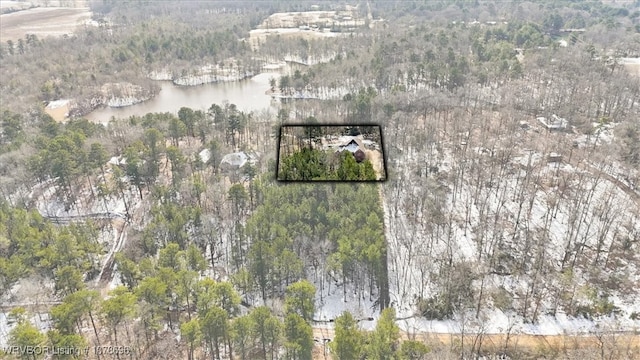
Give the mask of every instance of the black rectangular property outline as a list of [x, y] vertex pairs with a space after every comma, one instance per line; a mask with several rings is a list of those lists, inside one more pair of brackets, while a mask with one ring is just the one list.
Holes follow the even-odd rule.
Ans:
[[[389, 174], [387, 164], [387, 154], [384, 141], [384, 137], [381, 125], [374, 123], [316, 123], [312, 124], [306, 123], [292, 123], [290, 124], [281, 124], [278, 129], [277, 150], [275, 172], [275, 178], [277, 182], [284, 183], [310, 183], [314, 184], [325, 183], [385, 183], [389, 178]], [[348, 127], [350, 126], [367, 126], [376, 127], [379, 129], [380, 137], [380, 145], [382, 153], [383, 166], [384, 170], [384, 178], [380, 180], [300, 180], [282, 180], [278, 178], [280, 163], [280, 148], [282, 136], [282, 131], [284, 127]]]

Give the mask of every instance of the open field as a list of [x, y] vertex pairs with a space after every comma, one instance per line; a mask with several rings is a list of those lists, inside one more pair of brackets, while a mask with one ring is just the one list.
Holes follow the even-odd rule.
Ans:
[[306, 12], [275, 13], [271, 15], [258, 26], [259, 29], [284, 28], [296, 28], [300, 26], [310, 26], [315, 25], [319, 27], [344, 26], [362, 26], [365, 22], [361, 19], [355, 19], [353, 11], [308, 11]]
[[0, 41], [5, 42], [9, 40], [15, 41], [20, 38], [24, 38], [28, 34], [34, 34], [40, 38], [51, 36], [60, 36], [72, 33], [78, 26], [83, 24], [91, 18], [91, 13], [88, 8], [35, 8], [13, 13], [0, 15]]
[[45, 112], [52, 117], [55, 121], [60, 122], [64, 122], [66, 119], [70, 110], [70, 105], [68, 100], [60, 100], [52, 102], [45, 108]]
[[277, 13], [271, 15], [266, 19], [255, 29], [250, 31], [250, 43], [253, 49], [257, 49], [261, 43], [265, 43], [267, 36], [277, 36], [285, 38], [299, 37], [306, 40], [311, 40], [320, 38], [333, 37], [350, 33], [329, 32], [332, 27], [347, 28], [354, 28], [364, 26], [366, 23], [364, 19], [357, 19], [354, 12], [350, 10], [345, 11], [317, 11]]
[[629, 72], [633, 75], [640, 76], [640, 58], [623, 58], [621, 62]]

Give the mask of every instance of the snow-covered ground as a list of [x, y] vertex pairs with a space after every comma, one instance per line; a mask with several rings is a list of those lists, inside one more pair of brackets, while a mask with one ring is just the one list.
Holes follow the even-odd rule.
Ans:
[[[111, 197], [107, 197], [103, 199], [94, 201], [89, 204], [78, 204], [78, 206], [67, 206], [60, 198], [55, 195], [56, 189], [52, 186], [43, 192], [43, 197], [36, 202], [37, 209], [41, 215], [50, 218], [69, 218], [85, 216], [92, 216], [108, 218], [124, 218], [126, 213], [126, 207], [124, 202], [121, 198]], [[135, 194], [129, 194], [130, 196], [126, 201], [135, 201]]]
[[[562, 305], [558, 306], [556, 289], [561, 288], [560, 270], [565, 251], [573, 252], [577, 243], [583, 243], [582, 253], [588, 252], [589, 256], [579, 256], [571, 281], [575, 290], [574, 300], [576, 304], [590, 305], [592, 300], [584, 293], [594, 285], [589, 282], [593, 275], [585, 261], [594, 261], [596, 247], [602, 249], [598, 267], [602, 267], [614, 241], [627, 237], [636, 239], [640, 231], [639, 205], [617, 184], [593, 172], [564, 163], [547, 163], [545, 154], [535, 151], [523, 152], [511, 158], [508, 173], [498, 174], [483, 173], [483, 166], [471, 167], [473, 163], [481, 164], [482, 151], [462, 161], [459, 154], [454, 156], [451, 151], [443, 151], [434, 156], [424, 155], [424, 149], [402, 148], [398, 145], [400, 157], [395, 164], [395, 172], [407, 176], [397, 177], [393, 186], [385, 185], [384, 204], [385, 224], [389, 255], [389, 275], [392, 305], [396, 308], [398, 317], [408, 319], [398, 322], [404, 329], [450, 333], [460, 331], [461, 318], [472, 319], [478, 329], [488, 333], [503, 333], [510, 329], [521, 333], [550, 335], [593, 332], [606, 326], [623, 332], [640, 329], [640, 321], [630, 319], [631, 314], [640, 312], [640, 295], [637, 290], [610, 290], [608, 299], [620, 310], [617, 316], [596, 317], [592, 320], [565, 315]], [[474, 314], [456, 314], [457, 319], [444, 321], [428, 320], [417, 316], [417, 299], [431, 297], [437, 294], [439, 263], [450, 252], [454, 263], [463, 262], [470, 264], [480, 275], [472, 284], [477, 295], [481, 283], [479, 278], [484, 278], [484, 298], [480, 315], [477, 320]], [[521, 315], [525, 297], [535, 280], [532, 269], [520, 274], [512, 269], [500, 275], [489, 273], [496, 270], [487, 268], [492, 249], [500, 248], [515, 260], [534, 256], [541, 251], [535, 246], [544, 246], [544, 264], [558, 274], [538, 280], [536, 287], [545, 294], [536, 306], [535, 322], [531, 323], [531, 307], [527, 313], [528, 323]], [[632, 284], [640, 282], [640, 271], [631, 260], [617, 259], [618, 266], [602, 269], [601, 277], [622, 277]], [[438, 163], [440, 184], [447, 187], [446, 193], [436, 193], [426, 185], [427, 181], [424, 171], [417, 175], [415, 169], [424, 167], [425, 157], [428, 163]], [[501, 287], [513, 297], [513, 309], [503, 311], [493, 305], [490, 294]], [[531, 167], [534, 180], [525, 180], [527, 167]], [[488, 181], [479, 184], [474, 180], [478, 172]], [[453, 180], [462, 170], [465, 174], [456, 185]], [[435, 203], [442, 204], [442, 213], [434, 211]], [[441, 216], [441, 227], [435, 224], [434, 216]], [[600, 133], [600, 140], [608, 136]]]
[[313, 319], [320, 322], [325, 321], [331, 321], [346, 311], [350, 312], [356, 319], [360, 319], [377, 318], [379, 311], [379, 307], [366, 295], [362, 298], [355, 294], [352, 289], [348, 289], [346, 299], [343, 293], [343, 287], [335, 285], [321, 292], [319, 284], [314, 284], [316, 287], [316, 311]]
[[62, 100], [57, 100], [49, 102], [46, 107], [48, 109], [55, 109], [66, 105], [71, 101], [68, 99], [60, 99]]
[[[8, 343], [10, 336], [10, 331], [14, 328], [16, 324], [8, 318], [8, 313], [0, 312], [0, 350], [8, 348]], [[49, 330], [51, 325], [51, 322], [48, 314], [37, 314], [28, 319], [32, 324], [42, 332], [45, 332]]]

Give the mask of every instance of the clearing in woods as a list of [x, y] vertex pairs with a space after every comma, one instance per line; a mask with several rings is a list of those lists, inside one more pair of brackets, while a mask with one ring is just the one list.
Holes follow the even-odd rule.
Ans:
[[91, 13], [88, 8], [34, 8], [31, 9], [0, 15], [0, 41], [5, 42], [8, 40], [16, 41], [21, 38], [25, 38], [26, 34], [33, 34], [40, 38], [48, 36], [60, 36], [72, 33], [79, 26], [87, 23], [91, 18]]

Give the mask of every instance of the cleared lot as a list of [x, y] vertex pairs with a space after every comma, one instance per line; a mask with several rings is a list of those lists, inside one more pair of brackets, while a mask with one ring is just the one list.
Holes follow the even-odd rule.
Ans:
[[9, 40], [15, 41], [20, 38], [24, 38], [28, 34], [34, 34], [40, 38], [48, 36], [60, 36], [71, 33], [75, 30], [77, 26], [82, 25], [91, 18], [91, 13], [88, 8], [35, 8], [7, 14], [0, 15], [0, 41], [5, 42]]
[[622, 58], [620, 62], [629, 70], [631, 74], [638, 76], [640, 76], [640, 58]]

